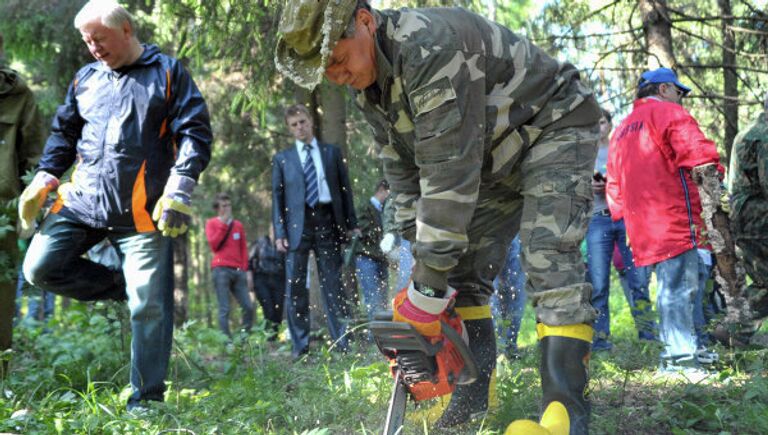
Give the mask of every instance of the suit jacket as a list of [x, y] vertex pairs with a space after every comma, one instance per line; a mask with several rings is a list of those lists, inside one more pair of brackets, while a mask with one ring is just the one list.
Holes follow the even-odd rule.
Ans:
[[[291, 249], [296, 249], [300, 242], [304, 226], [305, 196], [305, 183], [303, 169], [298, 152], [293, 144], [273, 157], [272, 166], [272, 213], [276, 239], [287, 238]], [[357, 228], [357, 223], [348, 173], [339, 148], [333, 145], [318, 142], [323, 167], [330, 192], [336, 235], [341, 243], [346, 236], [346, 230]]]

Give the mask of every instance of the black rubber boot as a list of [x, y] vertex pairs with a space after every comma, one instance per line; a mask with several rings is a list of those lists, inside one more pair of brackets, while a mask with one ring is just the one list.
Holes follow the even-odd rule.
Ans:
[[435, 428], [447, 428], [468, 422], [474, 417], [487, 411], [488, 405], [489, 389], [492, 373], [495, 367], [496, 357], [496, 339], [492, 318], [485, 318], [476, 320], [465, 320], [464, 323], [468, 334], [470, 350], [478, 367], [478, 377], [476, 381], [470, 384], [457, 386], [451, 397], [450, 403], [440, 418], [435, 424]]
[[542, 410], [546, 409], [550, 402], [557, 401], [563, 404], [568, 412], [570, 424], [570, 435], [579, 435], [588, 434], [590, 411], [590, 404], [586, 397], [586, 389], [588, 381], [588, 368], [591, 343], [583, 340], [557, 335], [550, 335], [543, 338], [540, 343], [542, 355], [540, 371], [542, 382], [543, 395], [542, 400]]

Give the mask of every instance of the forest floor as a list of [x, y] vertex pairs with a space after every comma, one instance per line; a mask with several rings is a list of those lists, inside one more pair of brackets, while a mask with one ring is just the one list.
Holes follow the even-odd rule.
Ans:
[[[37, 324], [17, 327], [13, 351], [3, 355], [11, 364], [10, 378], [0, 384], [0, 433], [37, 434], [158, 434], [162, 433], [219, 434], [273, 433], [278, 434], [371, 434], [380, 433], [392, 387], [385, 360], [370, 345], [355, 343], [352, 353], [344, 355], [328, 351], [327, 344], [317, 339], [308, 357], [291, 363], [289, 342], [268, 343], [262, 326], [229, 346], [224, 335], [200, 322], [191, 321], [175, 332], [166, 399], [139, 416], [127, 412], [129, 345], [127, 311], [123, 306], [73, 304], [45, 328]], [[611, 300], [614, 350], [594, 354], [590, 363], [591, 430], [592, 434], [768, 434], [768, 349], [734, 350], [717, 347], [721, 359], [706, 378], [691, 379], [658, 374], [659, 345], [637, 342], [629, 311], [619, 288], [614, 288]], [[509, 361], [500, 355], [497, 366], [498, 378], [495, 405], [486, 418], [458, 428], [449, 433], [501, 434], [508, 423], [519, 418], [535, 418], [539, 410], [540, 386], [537, 369], [539, 358], [535, 340], [533, 312], [527, 307], [520, 338], [521, 358]], [[405, 434], [444, 433], [430, 430], [428, 405], [416, 409], [409, 403], [409, 420]]]

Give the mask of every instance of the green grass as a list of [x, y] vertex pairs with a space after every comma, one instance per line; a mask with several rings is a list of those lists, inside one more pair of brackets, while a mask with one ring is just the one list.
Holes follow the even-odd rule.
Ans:
[[[46, 335], [36, 328], [17, 328], [14, 351], [11, 355], [11, 377], [0, 385], [0, 432], [30, 434], [156, 434], [163, 433], [218, 434], [266, 433], [287, 434], [372, 434], [380, 431], [392, 385], [385, 361], [372, 349], [357, 347], [354, 354], [341, 356], [320, 346], [302, 362], [290, 363], [289, 343], [267, 343], [261, 329], [228, 350], [223, 335], [195, 321], [176, 331], [166, 401], [141, 418], [135, 418], [123, 410], [128, 393], [128, 341], [124, 307], [75, 305], [65, 312], [60, 312]], [[768, 433], [768, 384], [766, 380], [765, 349], [733, 352], [719, 347], [722, 360], [711, 379], [696, 383], [656, 376], [659, 347], [636, 342], [633, 323], [617, 281], [611, 295], [613, 352], [594, 355], [591, 365], [592, 434], [685, 434], [706, 433], [757, 434]], [[501, 433], [511, 420], [537, 416], [540, 396], [533, 312], [527, 308], [521, 336], [522, 360], [510, 362], [499, 358], [498, 406], [486, 419], [457, 429], [454, 433]], [[411, 421], [406, 433], [428, 433], [428, 426], [422, 421]]]

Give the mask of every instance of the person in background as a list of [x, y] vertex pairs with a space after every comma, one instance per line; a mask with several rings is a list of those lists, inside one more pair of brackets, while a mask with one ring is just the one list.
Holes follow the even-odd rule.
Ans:
[[735, 139], [731, 154], [729, 184], [731, 211], [731, 227], [735, 243], [742, 250], [744, 266], [752, 282], [746, 290], [755, 321], [740, 326], [737, 340], [746, 345], [760, 326], [761, 322], [768, 314], [768, 93], [764, 101], [764, 111], [758, 115], [754, 121], [740, 132]]
[[285, 254], [278, 251], [275, 245], [273, 228], [270, 224], [269, 234], [260, 238], [253, 244], [249, 257], [250, 268], [256, 297], [260, 304], [267, 323], [269, 336], [268, 341], [277, 341], [279, 330], [283, 317], [285, 294]]
[[697, 357], [697, 339], [694, 319], [696, 295], [701, 289], [699, 269], [700, 258], [698, 248], [708, 248], [701, 235], [705, 228], [701, 215], [702, 209], [697, 182], [719, 164], [719, 156], [714, 143], [705, 137], [696, 121], [681, 105], [681, 100], [691, 89], [679, 82], [676, 73], [667, 67], [643, 72], [640, 78], [632, 113], [622, 121], [611, 138], [606, 189], [611, 218], [615, 221], [624, 219], [628, 238], [631, 242], [633, 258], [636, 266], [655, 266], [658, 287], [657, 308], [660, 320], [659, 333], [664, 349], [661, 354], [661, 371], [700, 372], [700, 363]]
[[[4, 50], [4, 40], [0, 33], [0, 113], [2, 117], [0, 124], [0, 203], [5, 203], [19, 196], [24, 186], [22, 179], [26, 172], [34, 167], [40, 157], [44, 140], [42, 124], [34, 95], [20, 74], [7, 65]], [[12, 342], [16, 281], [0, 277], [0, 353], [11, 348]], [[11, 267], [15, 267], [20, 257], [16, 240], [30, 238], [33, 230], [22, 231], [17, 224], [17, 229], [6, 231], [0, 235], [0, 251], [9, 255], [12, 262]], [[0, 381], [6, 377], [7, 360], [0, 363]]]
[[655, 328], [649, 292], [649, 282], [647, 269], [634, 265], [632, 253], [626, 242], [626, 229], [623, 219], [613, 220], [606, 200], [607, 164], [610, 138], [612, 127], [612, 115], [606, 109], [601, 109], [602, 115], [600, 122], [600, 137], [592, 182], [592, 189], [594, 198], [592, 214], [586, 236], [587, 256], [587, 277], [593, 288], [591, 298], [592, 304], [598, 312], [598, 316], [594, 323], [595, 335], [592, 347], [593, 352], [609, 350], [613, 347], [610, 341], [610, 318], [609, 299], [611, 262], [615, 247], [619, 250], [624, 267], [623, 272], [628, 288], [627, 302], [630, 306], [639, 338], [643, 340], [655, 340]]
[[[20, 321], [20, 313], [23, 296], [27, 294], [27, 311], [24, 320], [33, 322], [46, 322], [52, 318], [55, 312], [56, 298], [55, 294], [38, 289], [28, 283], [23, 274], [23, 270], [19, 269], [16, 293], [16, 307], [15, 318]], [[27, 239], [19, 239], [18, 243], [19, 249], [22, 255], [26, 252], [29, 242]]]
[[495, 293], [491, 300], [491, 305], [496, 325], [497, 333], [501, 346], [501, 352], [510, 360], [519, 358], [518, 347], [517, 343], [524, 311], [526, 299], [525, 286], [525, 277], [520, 260], [520, 243], [518, 235], [511, 242], [507, 253], [504, 267], [494, 281]]
[[336, 350], [344, 352], [348, 351], [347, 321], [344, 317], [345, 296], [341, 283], [341, 269], [342, 265], [341, 246], [349, 235], [360, 235], [357, 222], [348, 171], [339, 148], [333, 145], [320, 142], [315, 138], [314, 127], [309, 111], [305, 106], [297, 104], [287, 108], [284, 115], [285, 123], [295, 140], [288, 148], [274, 155], [272, 163], [272, 208], [277, 250], [286, 253], [286, 297], [288, 325], [293, 346], [292, 356], [296, 361], [309, 351], [310, 323], [307, 265], [310, 250], [315, 251], [328, 329]]
[[231, 199], [227, 193], [218, 193], [215, 198], [213, 206], [218, 215], [206, 221], [205, 230], [208, 243], [213, 255], [211, 263], [213, 281], [218, 303], [218, 320], [220, 329], [226, 336], [231, 337], [229, 325], [230, 301], [230, 294], [234, 296], [242, 311], [242, 330], [247, 333], [252, 329], [254, 315], [254, 307], [250, 294], [253, 289], [253, 277], [248, 271], [248, 255], [247, 240], [244, 228], [240, 221], [233, 218]]
[[374, 195], [358, 211], [358, 223], [361, 233], [355, 261], [357, 278], [362, 290], [363, 298], [369, 320], [373, 320], [374, 313], [385, 309], [387, 305], [388, 287], [389, 276], [387, 259], [379, 246], [383, 235], [382, 216], [384, 203], [389, 195], [389, 186], [385, 179], [377, 183]]
[[407, 287], [411, 279], [414, 261], [411, 251], [411, 245], [409, 241], [401, 237], [397, 229], [397, 225], [395, 221], [395, 208], [390, 195], [385, 202], [382, 214], [382, 225], [384, 234], [379, 245], [382, 251], [386, 255], [391, 270], [396, 273], [396, 282], [393, 288], [394, 292], [389, 292], [388, 299], [392, 298], [394, 294]]

